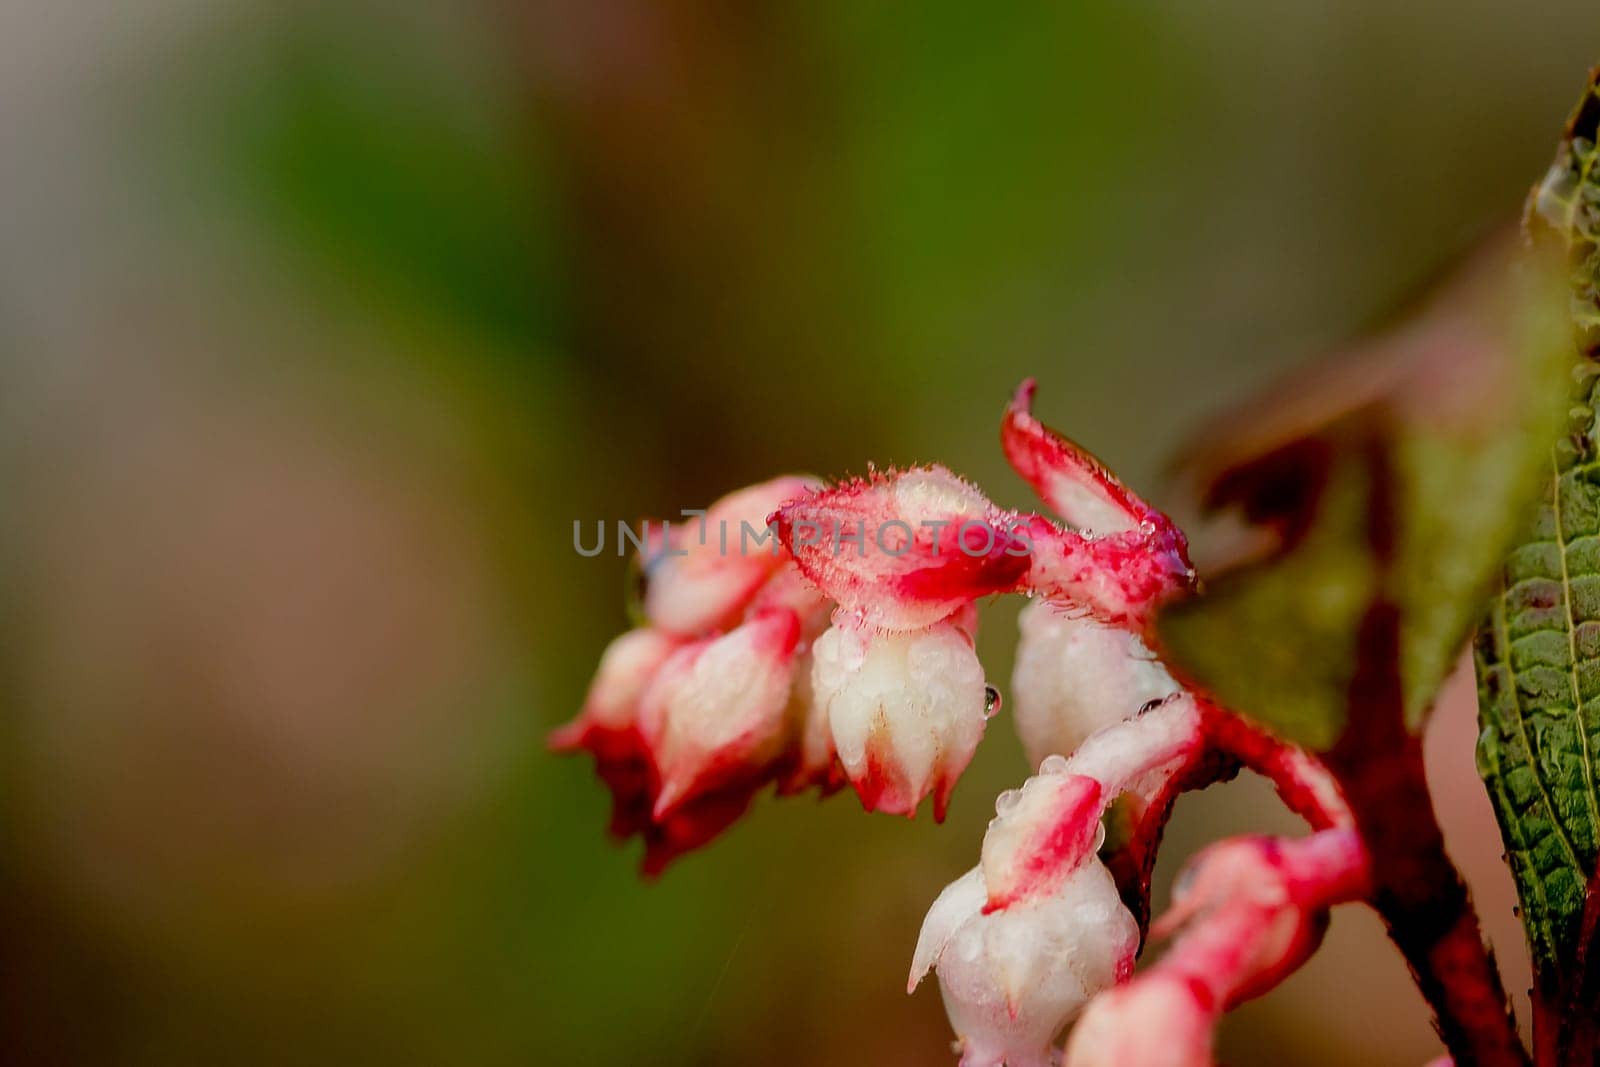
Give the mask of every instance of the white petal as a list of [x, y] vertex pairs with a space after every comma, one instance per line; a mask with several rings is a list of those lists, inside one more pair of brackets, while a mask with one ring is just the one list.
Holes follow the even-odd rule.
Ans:
[[1051, 895], [1030, 903], [970, 918], [953, 933], [936, 965], [948, 1015], [963, 1045], [963, 1064], [1046, 1064], [1056, 1035], [1091, 997], [1114, 983], [1129, 966], [1138, 941], [1137, 924], [1121, 902], [1110, 874], [1097, 860], [1089, 860]]
[[1140, 638], [1129, 630], [1107, 626], [1085, 617], [1077, 617], [1041, 599], [1028, 605], [1019, 616], [1020, 636], [1012, 682], [1013, 717], [1029, 760], [1035, 767], [1049, 754], [1070, 755], [1093, 731], [1134, 716], [1147, 703], [1174, 693], [1180, 688]]
[[690, 645], [670, 658], [641, 701], [640, 728], [663, 778], [655, 812], [657, 819], [703, 788], [758, 771], [779, 755], [788, 737], [786, 711], [799, 624], [791, 612], [775, 611], [740, 626], [723, 637]]
[[813, 647], [813, 682], [815, 699], [827, 707], [830, 730], [842, 764], [867, 808], [911, 815], [923, 797], [934, 792], [937, 806], [971, 758], [984, 730], [986, 695], [982, 669], [967, 634], [951, 624], [942, 624], [919, 632], [884, 634], [837, 625], [820, 636]]
[[605, 650], [584, 704], [584, 715], [592, 721], [609, 729], [619, 729], [631, 724], [639, 699], [655, 673], [673, 651], [681, 645], [681, 641], [653, 628], [641, 628], [619, 635]]
[[1007, 907], [1024, 899], [1053, 893], [1085, 860], [1097, 845], [1104, 808], [1113, 798], [1094, 777], [1058, 773], [1042, 773], [1029, 779], [1020, 790], [1011, 790], [997, 799], [997, 816], [991, 822], [982, 842], [981, 864], [990, 907]]
[[812, 679], [813, 657], [809, 650], [797, 662], [790, 704], [790, 717], [796, 723], [799, 736], [799, 763], [809, 773], [819, 773], [825, 771], [834, 759], [835, 749], [826, 709], [816, 698]]
[[1212, 1067], [1212, 1016], [1198, 1005], [1193, 991], [1180, 982], [1160, 977], [1143, 980], [1111, 991], [1095, 999], [1073, 1031], [1063, 1058], [1063, 1067]]
[[974, 868], [946, 887], [935, 900], [924, 920], [914, 954], [907, 989], [909, 994], [916, 987], [936, 963], [950, 939], [962, 924], [981, 913], [987, 894], [980, 868]]
[[1130, 720], [1100, 730], [1089, 737], [1064, 764], [1066, 773], [1087, 775], [1100, 781], [1111, 795], [1127, 790], [1140, 791], [1142, 787], [1157, 779], [1175, 763], [1191, 753], [1201, 744], [1199, 713], [1192, 696], [1182, 694]]

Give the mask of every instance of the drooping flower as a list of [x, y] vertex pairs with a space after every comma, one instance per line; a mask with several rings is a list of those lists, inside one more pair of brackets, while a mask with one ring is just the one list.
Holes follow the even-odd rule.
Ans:
[[943, 820], [951, 789], [972, 758], [984, 730], [989, 697], [971, 636], [955, 623], [941, 623], [922, 630], [900, 633], [879, 633], [853, 626], [833, 626], [815, 642], [812, 688], [817, 707], [826, 709], [830, 732], [842, 767], [866, 809], [912, 816], [924, 797], [932, 795], [936, 820]]
[[1133, 716], [1150, 701], [1164, 699], [1180, 688], [1137, 633], [1107, 625], [1046, 600], [1038, 600], [1025, 607], [1019, 617], [1020, 634], [1010, 692], [1013, 720], [1031, 764], [1036, 765], [1050, 754], [1069, 755], [1094, 731]]
[[820, 484], [816, 479], [788, 475], [729, 495], [707, 510], [703, 527], [655, 528], [646, 544], [644, 611], [652, 625], [626, 633], [608, 648], [580, 716], [551, 735], [550, 746], [557, 751], [589, 751], [613, 797], [612, 833], [620, 838], [638, 834], [645, 842], [644, 870], [654, 874], [682, 853], [712, 839], [745, 812], [755, 792], [779, 776], [797, 788], [828, 781], [831, 748], [808, 764], [801, 740], [809, 706], [797, 693], [809, 691], [810, 644], [828, 621], [833, 605], [805, 579], [767, 528], [767, 517], [777, 505]]
[[1067, 1044], [1064, 1067], [1148, 1067], [1210, 1067], [1215, 1026], [1225, 1011], [1274, 987], [1314, 952], [1326, 928], [1328, 907], [1369, 893], [1370, 873], [1365, 850], [1355, 830], [1335, 827], [1297, 840], [1256, 836], [1231, 839], [1209, 847], [1197, 857], [1179, 884], [1173, 908], [1151, 931], [1159, 937], [1184, 927], [1174, 945], [1155, 965], [1126, 984], [1094, 999]]
[[833, 626], [813, 644], [812, 699], [825, 715], [840, 764], [866, 809], [910, 816], [930, 794], [936, 819], [942, 819], [954, 784], [969, 763], [983, 732], [992, 701], [973, 645], [978, 597], [1015, 587], [1027, 570], [1026, 545], [1011, 532], [1017, 518], [993, 505], [979, 491], [940, 466], [883, 473], [810, 494], [784, 507], [776, 516], [781, 536], [805, 574], [840, 605]]
[[1092, 859], [1080, 865], [1053, 891], [1000, 911], [984, 912], [988, 892], [981, 868], [975, 868], [949, 886], [931, 907], [916, 950], [908, 987], [913, 989], [935, 965], [948, 1016], [961, 1046], [961, 1067], [1047, 1067], [1052, 1061], [1052, 1045], [1058, 1033], [1092, 996], [1128, 976], [1139, 940], [1137, 924], [1120, 900], [1114, 882], [1103, 865]]
[[649, 628], [630, 632], [612, 643], [581, 716], [551, 735], [550, 747], [557, 751], [589, 751], [614, 798], [610, 830], [616, 837], [641, 836], [646, 843], [645, 871], [654, 874], [681, 853], [709, 841], [739, 817], [784, 759], [793, 734], [788, 709], [800, 624], [792, 612], [774, 607], [722, 635], [686, 642]]
[[945, 890], [929, 911], [913, 962], [909, 987], [914, 988], [930, 968], [938, 971], [946, 1009], [962, 1047], [962, 1067], [1049, 1064], [1056, 1035], [1093, 995], [1130, 975], [1140, 930], [1096, 852], [1103, 837], [1100, 818], [1107, 804], [1122, 792], [1148, 793], [1201, 745], [1199, 711], [1190, 697], [1179, 697], [1094, 735], [1071, 759], [1052, 754], [1021, 788], [1002, 794], [984, 838], [979, 866]]
[[[653, 536], [646, 551], [644, 611], [652, 625], [627, 637], [605, 661], [584, 714], [551, 737], [553, 748], [589, 750], [613, 795], [613, 832], [645, 839], [647, 871], [658, 870], [683, 851], [705, 843], [738, 818], [762, 786], [775, 781], [781, 794], [815, 787], [825, 795], [851, 781], [867, 808], [911, 815], [930, 794], [942, 819], [951, 790], [980, 740], [990, 699], [972, 643], [979, 593], [1013, 586], [1027, 567], [1005, 532], [1006, 515], [950, 472], [930, 467], [824, 490], [817, 480], [790, 475], [730, 494], [708, 509], [703, 521]], [[790, 545], [808, 522], [827, 532], [817, 544]], [[862, 605], [886, 605], [876, 621], [897, 626], [868, 629]], [[831, 565], [834, 552], [852, 562]]]
[[579, 717], [552, 732], [548, 747], [557, 752], [589, 751], [594, 757], [597, 773], [612, 791], [613, 807], [610, 829], [615, 836], [624, 837], [640, 831], [648, 822], [653, 804], [650, 761], [637, 729], [637, 715], [640, 698], [665, 661], [684, 643], [679, 639], [652, 628], [639, 628], [620, 635], [606, 648]]
[[790, 696], [791, 668], [800, 634], [799, 621], [791, 611], [775, 607], [734, 628], [727, 634], [685, 645], [666, 660], [640, 699], [638, 728], [653, 761], [657, 781], [651, 817], [659, 821], [688, 800], [746, 782], [758, 783], [782, 755], [790, 734], [786, 713]]
[[1217, 1013], [1208, 994], [1190, 986], [1177, 974], [1163, 974], [1105, 992], [1086, 1009], [1068, 1041], [1061, 1067], [1214, 1067], [1213, 1028]]

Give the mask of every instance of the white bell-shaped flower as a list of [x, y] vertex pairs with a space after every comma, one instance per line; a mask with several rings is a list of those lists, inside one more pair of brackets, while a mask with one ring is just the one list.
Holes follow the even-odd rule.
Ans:
[[781, 755], [788, 738], [787, 708], [791, 684], [791, 667], [799, 634], [799, 623], [792, 612], [776, 608], [738, 626], [726, 635], [685, 646], [667, 660], [641, 700], [638, 726], [660, 778], [652, 816], [659, 821], [687, 800], [747, 778], [756, 778]]
[[866, 809], [911, 816], [924, 797], [933, 795], [936, 818], [942, 819], [952, 787], [970, 761], [984, 731], [988, 698], [982, 669], [967, 631], [948, 621], [920, 631], [887, 634], [837, 624], [819, 637], [813, 647], [813, 699], [827, 709], [829, 727], [841, 764]]
[[1180, 688], [1138, 635], [1126, 629], [1108, 626], [1043, 599], [1027, 605], [1019, 616], [1021, 636], [1017, 650], [1010, 697], [1015, 724], [1030, 762], [1036, 765], [1050, 754], [1070, 755], [1092, 732], [1134, 716], [1150, 701], [1164, 699]]
[[961, 1067], [1048, 1067], [1057, 1035], [1092, 997], [1128, 975], [1139, 940], [1137, 923], [1121, 901], [1111, 875], [1097, 859], [1089, 858], [1050, 892], [985, 913], [989, 892], [977, 867], [947, 888], [930, 909], [918, 943], [909, 984], [913, 989], [930, 968], [936, 968], [946, 1010], [961, 1047]]

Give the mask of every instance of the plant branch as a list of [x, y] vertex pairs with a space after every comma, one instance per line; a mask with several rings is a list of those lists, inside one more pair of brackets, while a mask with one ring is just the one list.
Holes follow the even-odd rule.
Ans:
[[1392, 603], [1380, 600], [1370, 606], [1361, 625], [1359, 666], [1351, 685], [1348, 728], [1326, 757], [1327, 765], [1340, 784], [1372, 863], [1372, 901], [1435, 1015], [1435, 1026], [1456, 1063], [1493, 1067], [1522, 1067], [1530, 1062], [1517, 1034], [1509, 1003], [1464, 882], [1447, 855], [1427, 787], [1420, 736], [1405, 727], [1399, 669], [1399, 611]]

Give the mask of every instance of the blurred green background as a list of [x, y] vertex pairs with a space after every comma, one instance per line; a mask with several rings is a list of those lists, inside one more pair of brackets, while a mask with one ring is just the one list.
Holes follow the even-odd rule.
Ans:
[[[1361, 328], [1485, 230], [1515, 215], [1600, 44], [1593, 0], [1541, 4], [1129, 0], [1006, 6], [566, 0], [448, 4], [366, 0], [145, 0], [117, 5], [18, 0], [0, 7], [0, 807], [0, 1023], [12, 1063], [953, 1064], [938, 994], [902, 990], [921, 915], [941, 887], [972, 864], [994, 795], [1027, 771], [1003, 713], [959, 790], [947, 825], [864, 816], [851, 796], [761, 803], [733, 832], [648, 886], [602, 833], [606, 798], [584, 761], [547, 757], [542, 735], [577, 710], [598, 652], [623, 625], [623, 561], [572, 552], [571, 522], [670, 514], [779, 471], [862, 472], [868, 462], [944, 461], [1013, 506], [1027, 499], [996, 447], [1000, 406], [1023, 375], [1041, 378], [1040, 410], [1161, 501], [1161, 466], [1198, 419]], [[1228, 1021], [1222, 1050], [1234, 1064], [1419, 1063], [1436, 1052], [1420, 1002], [1371, 917], [1350, 911], [1309, 970]], [[1471, 770], [1471, 692], [1457, 687], [1432, 751], [1440, 809], [1509, 967], [1521, 951], [1491, 819]], [[1160, 875], [1218, 833], [1292, 826], [1260, 785], [1243, 781], [1183, 806]], [[981, 645], [992, 681], [1008, 686], [1015, 607], [987, 609]]]

